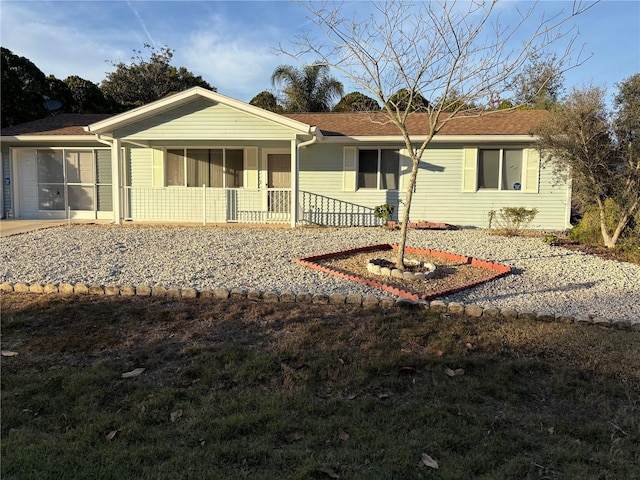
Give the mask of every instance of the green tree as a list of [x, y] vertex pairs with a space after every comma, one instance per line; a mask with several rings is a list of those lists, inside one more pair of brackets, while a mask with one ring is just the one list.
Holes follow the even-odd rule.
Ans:
[[43, 101], [43, 95], [47, 95], [49, 88], [45, 74], [27, 58], [16, 55], [11, 51], [3, 47], [0, 52], [1, 58], [1, 77], [0, 81], [1, 113], [1, 121], [3, 128], [41, 118], [47, 114]]
[[539, 147], [553, 158], [555, 173], [563, 177], [571, 176], [575, 198], [582, 204], [584, 210], [588, 210], [590, 206], [595, 206], [598, 210], [602, 240], [606, 247], [613, 248], [629, 223], [637, 213], [640, 197], [640, 150], [638, 135], [640, 123], [640, 73], [619, 84], [620, 90], [614, 101], [617, 108], [612, 122], [610, 113], [606, 109], [604, 99], [604, 88], [590, 87], [572, 90], [566, 102], [553, 110], [549, 117], [537, 130]]
[[271, 79], [272, 85], [276, 87], [281, 86], [284, 96], [282, 100], [286, 112], [292, 113], [311, 112], [327, 112], [331, 110], [332, 101], [344, 95], [342, 83], [329, 74], [329, 66], [322, 64], [306, 65], [300, 70], [288, 65], [282, 65], [277, 67], [272, 74]]
[[73, 113], [114, 113], [119, 108], [115, 104], [108, 102], [98, 85], [90, 81], [75, 75], [66, 78], [64, 82], [69, 90], [71, 97], [71, 105], [69, 111]]
[[443, 111], [448, 112], [468, 111], [472, 111], [476, 109], [475, 105], [472, 100], [469, 104], [465, 98], [465, 95], [456, 89], [453, 89], [448, 95], [447, 97], [441, 98], [438, 99], [438, 103], [443, 105]]
[[564, 91], [564, 76], [556, 54], [552, 53], [544, 55], [536, 52], [530, 56], [525, 68], [515, 76], [512, 85], [514, 92], [513, 104], [524, 106], [534, 109], [540, 109], [549, 110], [561, 100], [561, 96]]
[[284, 109], [277, 101], [276, 97], [272, 93], [268, 91], [262, 91], [250, 100], [250, 104], [272, 112], [279, 113], [283, 113]]
[[159, 49], [146, 44], [143, 47], [149, 51], [149, 55], [146, 59], [141, 50], [134, 50], [134, 54], [129, 63], [121, 62], [110, 62], [116, 71], [107, 74], [107, 78], [101, 82], [100, 87], [107, 99], [111, 99], [119, 105], [121, 110], [137, 107], [160, 99], [170, 94], [185, 90], [194, 86], [198, 86], [216, 91], [200, 76], [196, 76], [183, 67], [177, 68], [170, 64], [175, 51], [166, 46]]
[[380, 106], [376, 100], [359, 92], [351, 92], [342, 97], [338, 103], [334, 107], [332, 111], [335, 112], [359, 112], [378, 111], [380, 110]]
[[395, 112], [414, 112], [427, 111], [429, 107], [429, 103], [419, 92], [403, 88], [394, 93], [387, 101], [385, 105]]
[[66, 83], [52, 75], [50, 75], [46, 78], [47, 86], [46, 95], [49, 99], [57, 101], [61, 103], [61, 107], [55, 111], [58, 113], [69, 113], [73, 112], [72, 106], [73, 100], [72, 94]]

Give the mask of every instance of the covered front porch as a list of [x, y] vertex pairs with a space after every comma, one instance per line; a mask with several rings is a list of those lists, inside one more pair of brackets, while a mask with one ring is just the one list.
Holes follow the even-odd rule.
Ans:
[[113, 184], [113, 222], [120, 223], [124, 220], [213, 223], [289, 223], [294, 228], [299, 220], [299, 192], [298, 179], [300, 150], [316, 142], [322, 135], [317, 128], [200, 88], [195, 87], [153, 103], [90, 125], [84, 131], [94, 134], [97, 141], [110, 147]]

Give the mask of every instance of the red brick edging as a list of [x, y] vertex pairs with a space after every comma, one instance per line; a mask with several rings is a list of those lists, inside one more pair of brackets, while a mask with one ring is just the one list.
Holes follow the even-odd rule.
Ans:
[[348, 274], [323, 265], [318, 262], [323, 260], [356, 253], [375, 251], [397, 250], [398, 246], [394, 244], [379, 244], [353, 248], [341, 251], [305, 257], [296, 259], [296, 263], [336, 276], [367, 285], [371, 287], [380, 289], [398, 297], [413, 301], [426, 300], [447, 296], [504, 276], [511, 272], [511, 267], [493, 262], [486, 261], [447, 252], [435, 250], [410, 247], [405, 247], [405, 253], [410, 253], [433, 256], [455, 261], [490, 270], [495, 271], [490, 277], [453, 288], [441, 290], [433, 293], [421, 295], [388, 285], [382, 282], [357, 275]]

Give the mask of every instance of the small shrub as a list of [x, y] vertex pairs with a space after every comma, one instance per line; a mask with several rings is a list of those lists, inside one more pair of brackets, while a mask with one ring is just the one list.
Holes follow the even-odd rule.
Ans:
[[374, 216], [383, 220], [385, 225], [389, 219], [393, 214], [394, 210], [393, 206], [389, 204], [385, 204], [374, 207]]
[[538, 209], [527, 209], [524, 207], [504, 207], [498, 212], [492, 209], [489, 213], [489, 229], [495, 223], [499, 232], [509, 236], [514, 235], [518, 235], [528, 226], [538, 213]]
[[557, 244], [559, 240], [557, 236], [552, 234], [548, 235], [546, 235], [543, 239], [543, 243], [547, 244], [548, 245], [555, 245]]

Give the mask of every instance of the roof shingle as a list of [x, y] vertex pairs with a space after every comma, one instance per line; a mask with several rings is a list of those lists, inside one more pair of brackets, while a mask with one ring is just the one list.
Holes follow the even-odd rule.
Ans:
[[[531, 134], [535, 126], [547, 116], [548, 112], [543, 110], [517, 110], [515, 111], [501, 111], [493, 112], [479, 116], [475, 115], [461, 115], [446, 124], [437, 135], [526, 135]], [[316, 125], [325, 136], [388, 136], [399, 135], [399, 129], [388, 120], [384, 114], [380, 113], [316, 113], [284, 114], [288, 117], [310, 125]], [[428, 131], [428, 122], [429, 118], [427, 114], [415, 113], [408, 118], [407, 125], [410, 135], [425, 135]]]
[[[548, 112], [540, 110], [495, 111], [481, 116], [460, 116], [446, 124], [438, 134], [439, 136], [446, 135], [530, 135], [536, 125], [547, 116]], [[375, 113], [314, 113], [284, 114], [285, 117], [319, 128], [325, 136], [399, 136], [398, 128], [387, 119], [383, 113]], [[83, 130], [85, 126], [109, 118], [111, 114], [59, 114], [1, 130], [1, 136], [66, 135], [94, 135]], [[410, 135], [425, 135], [428, 130], [428, 114], [417, 113], [410, 116], [407, 123]]]
[[84, 127], [88, 125], [105, 119], [111, 116], [111, 114], [69, 114], [67, 113], [43, 118], [22, 124], [1, 129], [1, 136], [36, 135], [88, 135], [93, 136], [94, 134], [85, 132]]

